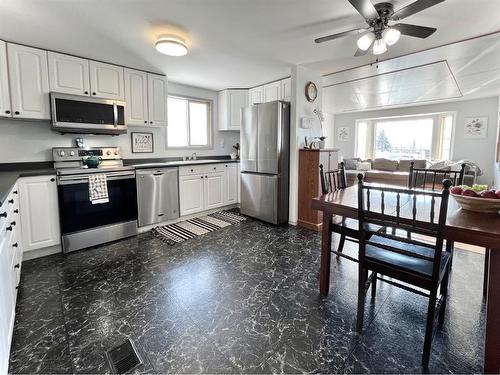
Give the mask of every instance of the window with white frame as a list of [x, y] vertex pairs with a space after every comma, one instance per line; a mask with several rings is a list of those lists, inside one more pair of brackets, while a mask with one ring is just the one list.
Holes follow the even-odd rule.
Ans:
[[452, 141], [454, 117], [452, 113], [441, 113], [437, 114], [356, 120], [356, 156], [362, 159], [375, 158], [384, 158], [396, 160], [406, 159], [445, 160], [452, 158]]
[[212, 143], [211, 136], [211, 124], [212, 102], [208, 100], [187, 98], [178, 96], [168, 96], [168, 116], [167, 139], [167, 146], [170, 148], [205, 148], [210, 147]]

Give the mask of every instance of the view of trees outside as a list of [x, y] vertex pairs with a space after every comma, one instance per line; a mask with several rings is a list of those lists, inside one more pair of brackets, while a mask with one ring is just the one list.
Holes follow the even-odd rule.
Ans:
[[430, 118], [419, 119], [397, 120], [383, 120], [375, 122], [375, 158], [401, 159], [430, 159], [431, 157], [433, 126], [434, 119]]

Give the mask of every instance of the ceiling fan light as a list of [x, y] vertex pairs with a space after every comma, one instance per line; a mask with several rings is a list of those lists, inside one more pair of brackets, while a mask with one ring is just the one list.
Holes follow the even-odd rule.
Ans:
[[378, 55], [382, 54], [387, 51], [387, 49], [386, 42], [383, 40], [385, 39], [379, 38], [381, 39], [376, 39], [373, 46], [373, 53], [374, 55]]
[[401, 33], [398, 29], [392, 28], [388, 28], [383, 31], [383, 38], [386, 44], [390, 46], [394, 45], [399, 39], [401, 35]]
[[357, 44], [358, 48], [364, 51], [368, 50], [373, 42], [375, 38], [375, 35], [371, 32], [370, 32], [363, 35], [357, 40]]
[[168, 36], [160, 36], [156, 42], [155, 45], [156, 50], [166, 55], [173, 56], [183, 56], [187, 54], [188, 50], [187, 45], [182, 38], [175, 36]]

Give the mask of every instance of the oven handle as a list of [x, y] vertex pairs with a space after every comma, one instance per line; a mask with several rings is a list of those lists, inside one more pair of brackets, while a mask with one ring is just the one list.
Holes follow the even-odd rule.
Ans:
[[[80, 175], [76, 176], [58, 176], [58, 185], [66, 185], [84, 183], [88, 183], [88, 177], [83, 177]], [[135, 178], [135, 172], [115, 172], [113, 173], [106, 173], [107, 180], [113, 181], [114, 180], [131, 179]]]

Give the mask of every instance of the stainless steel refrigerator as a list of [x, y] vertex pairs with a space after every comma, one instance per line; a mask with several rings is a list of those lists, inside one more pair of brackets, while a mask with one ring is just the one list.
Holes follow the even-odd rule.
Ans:
[[281, 101], [272, 102], [254, 105], [242, 109], [242, 124], [240, 133], [241, 199], [241, 213], [274, 224], [280, 224], [288, 222], [289, 193], [289, 155], [290, 133], [290, 103]]

